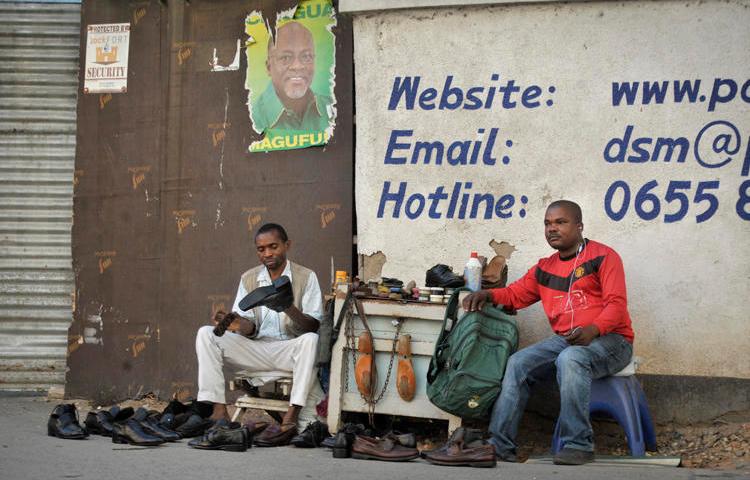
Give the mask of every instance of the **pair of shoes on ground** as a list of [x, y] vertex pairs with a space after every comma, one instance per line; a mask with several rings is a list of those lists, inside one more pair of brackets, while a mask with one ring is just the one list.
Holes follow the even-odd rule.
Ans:
[[440, 447], [434, 450], [421, 452], [421, 456], [430, 463], [438, 465], [449, 466], [494, 467], [497, 461], [494, 447], [483, 439], [482, 431], [478, 429], [459, 427], [452, 434], [446, 443]]
[[281, 313], [293, 304], [294, 298], [290, 278], [284, 275], [273, 281], [271, 285], [259, 287], [254, 290], [241, 299], [238, 306], [243, 312], [259, 306], [265, 306], [270, 309]]
[[242, 425], [237, 422], [231, 422], [224, 420], [218, 420], [214, 425], [207, 429], [203, 435], [199, 438], [195, 438], [188, 443], [190, 447], [198, 449], [211, 450], [220, 450], [238, 452], [243, 452], [252, 446], [253, 438], [253, 434], [248, 425]]
[[254, 444], [259, 447], [272, 447], [289, 445], [291, 441], [299, 434], [296, 424], [292, 423], [282, 423], [281, 425], [277, 424], [273, 424], [264, 429], [254, 441]]
[[173, 398], [161, 413], [160, 424], [165, 427], [176, 432], [183, 438], [190, 438], [202, 436], [215, 422], [208, 418], [212, 413], [213, 407], [210, 403], [194, 401], [185, 404]]
[[357, 434], [351, 447], [351, 458], [399, 462], [412, 460], [419, 457], [419, 452], [416, 448], [416, 440], [413, 434], [388, 434], [380, 438]]
[[66, 439], [82, 439], [88, 437], [89, 432], [112, 438], [113, 443], [123, 443], [135, 445], [150, 446], [159, 445], [168, 441], [176, 441], [180, 439], [179, 435], [174, 432], [163, 427], [159, 423], [158, 412], [150, 412], [141, 407], [136, 411], [129, 407], [124, 409], [114, 407], [108, 411], [90, 411], [85, 422], [86, 427], [82, 427], [79, 423], [77, 410], [74, 404], [60, 404], [55, 407], [50, 415], [48, 422], [48, 435]]
[[268, 427], [268, 422], [249, 422], [243, 425], [237, 422], [231, 422], [225, 419], [219, 419], [199, 437], [192, 440], [187, 444], [192, 448], [208, 450], [219, 450], [239, 452], [243, 452], [252, 447], [255, 437]]
[[[114, 406], [107, 410], [93, 410], [88, 413], [84, 423], [86, 431], [91, 434], [95, 434], [107, 437], [112, 437], [114, 417], [119, 414], [122, 409], [118, 406]], [[134, 413], [131, 407], [129, 416]]]
[[114, 417], [112, 423], [112, 439], [113, 443], [143, 446], [157, 446], [167, 442], [173, 442], [178, 441], [181, 437], [178, 433], [163, 426], [160, 422], [160, 413], [153, 411], [149, 411], [142, 407], [134, 412], [132, 408], [126, 408], [119, 411]]
[[79, 423], [77, 408], [74, 404], [59, 404], [54, 408], [49, 417], [47, 427], [48, 435], [63, 439], [84, 439], [88, 437], [88, 432]]
[[322, 447], [332, 448], [334, 458], [351, 458], [351, 448], [357, 434], [362, 434], [368, 436], [374, 436], [374, 431], [365, 428], [364, 424], [347, 423], [342, 426], [334, 437], [327, 438], [320, 443]]
[[316, 421], [308, 424], [303, 431], [291, 439], [290, 443], [296, 447], [303, 448], [316, 448], [321, 446], [326, 439], [331, 438], [327, 425], [324, 422]]

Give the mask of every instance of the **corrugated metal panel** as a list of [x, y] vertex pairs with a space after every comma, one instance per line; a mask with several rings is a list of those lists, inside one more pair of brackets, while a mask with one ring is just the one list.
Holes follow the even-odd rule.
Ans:
[[45, 390], [52, 386], [63, 386], [65, 381], [68, 329], [72, 319], [71, 297], [74, 287], [71, 253], [72, 202], [76, 123], [76, 99], [80, 28], [80, 5], [40, 3], [0, 3], [0, 390]]

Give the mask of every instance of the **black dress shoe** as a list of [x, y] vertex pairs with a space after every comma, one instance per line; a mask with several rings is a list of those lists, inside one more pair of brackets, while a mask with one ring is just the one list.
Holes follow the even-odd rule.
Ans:
[[282, 276], [272, 282], [276, 290], [276, 293], [264, 299], [259, 304], [277, 312], [282, 312], [292, 306], [294, 298], [291, 282], [287, 276]]
[[239, 306], [241, 310], [245, 311], [258, 306], [264, 306], [280, 313], [290, 307], [293, 303], [294, 297], [290, 280], [287, 276], [282, 276], [273, 281], [272, 285], [258, 288], [254, 290], [247, 295], [240, 301]]
[[351, 458], [351, 449], [357, 435], [361, 434], [369, 436], [373, 436], [375, 434], [369, 429], [365, 429], [364, 425], [360, 424], [347, 423], [343, 425], [334, 438], [333, 444], [332, 446], [334, 458]]
[[48, 435], [64, 439], [83, 439], [89, 435], [84, 428], [80, 426], [78, 419], [77, 410], [75, 404], [59, 404], [53, 410], [50, 415], [48, 422]]
[[429, 269], [426, 273], [425, 285], [428, 287], [433, 287], [456, 288], [464, 286], [465, 283], [463, 277], [455, 274], [449, 266], [442, 264], [438, 264]]
[[162, 415], [169, 413], [176, 415], [187, 412], [191, 409], [189, 406], [173, 398], [167, 405], [162, 412]]
[[164, 439], [145, 432], [140, 422], [131, 417], [121, 422], [114, 422], [113, 427], [112, 443], [125, 444], [144, 446], [156, 446], [166, 442]]
[[146, 433], [160, 438], [168, 442], [173, 442], [181, 439], [180, 435], [173, 431], [166, 428], [159, 424], [158, 412], [150, 412], [141, 407], [135, 413], [132, 418], [140, 423], [143, 429]]
[[180, 440], [181, 436], [176, 432], [161, 425], [157, 416], [151, 415], [145, 419], [146, 420], [141, 423], [145, 431], [162, 438], [168, 442], [174, 442]]
[[[188, 412], [184, 412], [173, 416], [170, 422], [170, 420], [168, 416], [172, 414], [166, 414], [162, 416], [162, 424], [168, 428], [179, 433], [178, 428], [184, 424], [194, 413]], [[165, 424], [165, 416], [167, 419]]]
[[113, 425], [115, 423], [122, 422], [133, 416], [135, 410], [131, 407], [125, 407], [127, 408], [117, 410], [115, 414], [113, 414]]
[[187, 444], [192, 448], [212, 450], [220, 450], [241, 452], [246, 450], [251, 447], [252, 441], [252, 436], [248, 429], [236, 422], [228, 424], [216, 425], [212, 427], [199, 439], [197, 438], [192, 440]]
[[213, 421], [203, 418], [197, 414], [192, 414], [184, 423], [175, 429], [175, 432], [179, 434], [183, 438], [197, 437], [203, 435], [214, 423]]
[[103, 410], [101, 411], [90, 411], [87, 415], [84, 424], [87, 431], [92, 434], [96, 434], [108, 437], [111, 437], [113, 428], [112, 424], [114, 417], [110, 411]]
[[170, 430], [174, 431], [177, 425], [175, 425], [175, 420], [176, 418], [174, 414], [170, 413], [166, 413], [161, 415], [159, 419], [159, 423], [164, 427]]
[[267, 286], [259, 287], [249, 293], [242, 299], [238, 305], [242, 311], [247, 311], [259, 305], [261, 301], [267, 297], [276, 293], [276, 289], [273, 284]]
[[319, 421], [315, 421], [307, 425], [307, 427], [298, 435], [292, 438], [291, 444], [297, 447], [304, 448], [313, 448], [322, 446], [322, 443], [325, 439], [330, 437], [327, 425]]

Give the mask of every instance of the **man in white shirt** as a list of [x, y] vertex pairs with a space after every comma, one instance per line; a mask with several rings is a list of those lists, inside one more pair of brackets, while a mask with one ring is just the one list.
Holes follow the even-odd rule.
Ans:
[[[264, 224], [255, 235], [256, 252], [262, 264], [249, 270], [242, 275], [233, 308], [239, 316], [227, 329], [227, 333], [222, 336], [215, 336], [212, 326], [200, 327], [196, 340], [196, 351], [199, 365], [198, 400], [213, 403], [212, 420], [228, 419], [225, 395], [225, 381], [222, 368], [225, 363], [240, 370], [255, 372], [271, 372], [284, 371], [292, 373], [292, 389], [290, 395], [290, 404], [280, 427], [264, 433], [266, 446], [286, 445], [297, 432], [297, 423], [300, 411], [306, 405], [311, 389], [317, 380], [315, 364], [318, 339], [317, 331], [322, 314], [322, 297], [317, 277], [313, 271], [287, 260], [287, 252], [291, 244], [284, 228], [277, 224]], [[250, 292], [260, 287], [269, 285], [284, 274], [289, 277], [294, 295], [294, 304], [281, 313], [263, 306], [243, 312], [238, 303]]]

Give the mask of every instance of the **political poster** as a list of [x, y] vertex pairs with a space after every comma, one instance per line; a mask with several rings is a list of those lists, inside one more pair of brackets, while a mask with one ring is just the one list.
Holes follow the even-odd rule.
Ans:
[[335, 12], [330, 0], [306, 0], [299, 3], [296, 7], [279, 13], [273, 23], [257, 11], [250, 13], [245, 20], [247, 66], [246, 85], [248, 92], [248, 109], [254, 131], [262, 135], [261, 139], [251, 143], [248, 150], [252, 153], [305, 148], [323, 145], [329, 141], [334, 131], [336, 116], [334, 91], [335, 79], [335, 39], [332, 29], [336, 24]]

